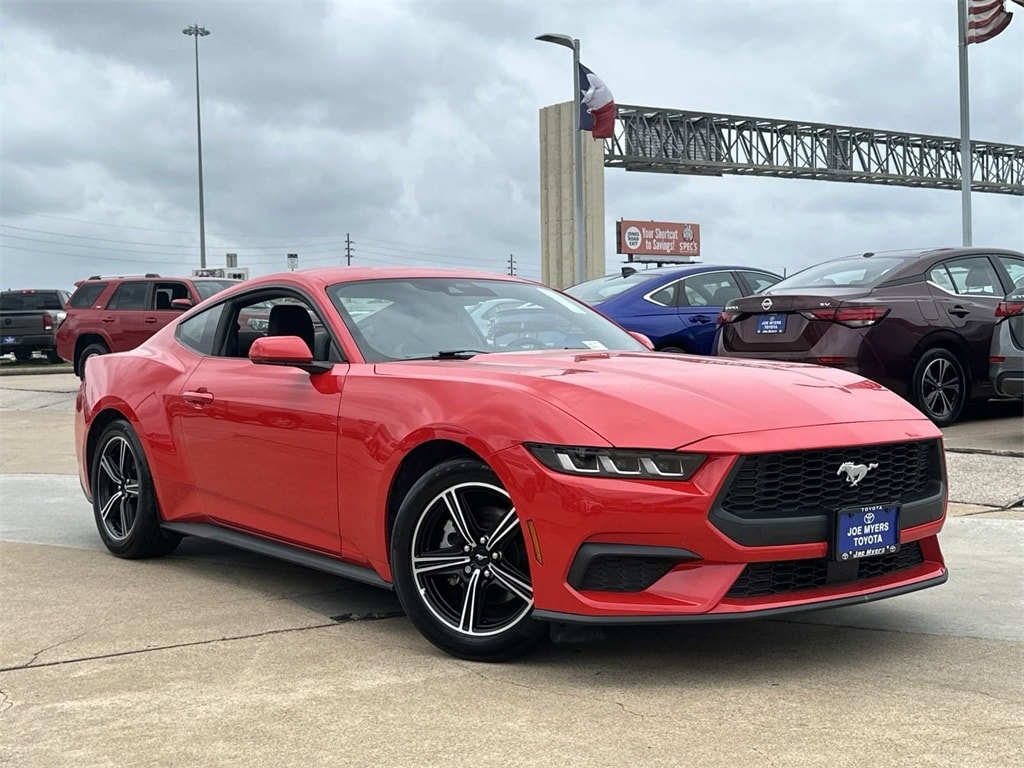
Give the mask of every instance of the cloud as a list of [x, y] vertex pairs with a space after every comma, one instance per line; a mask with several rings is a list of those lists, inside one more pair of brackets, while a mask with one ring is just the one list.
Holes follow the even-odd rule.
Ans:
[[[582, 40], [583, 60], [605, 78], [620, 103], [822, 122], [955, 136], [959, 133], [955, 12], [951, 3], [792, 2], [476, 3], [454, 2], [7, 2], [0, 9], [2, 63], [2, 281], [13, 287], [66, 286], [88, 273], [135, 271], [186, 272], [199, 265], [194, 40], [180, 31], [195, 22], [212, 32], [199, 41], [207, 260], [220, 264], [225, 251], [237, 252], [256, 274], [285, 268], [285, 252], [298, 252], [303, 266], [344, 262], [349, 235], [354, 263], [450, 265], [504, 271], [511, 253], [521, 275], [540, 278], [538, 109], [572, 97], [569, 51], [533, 40], [541, 32], [572, 33]], [[827, 257], [866, 250], [960, 242], [960, 198], [955, 192], [759, 178], [668, 176], [606, 171], [607, 268], [615, 270], [614, 222], [619, 217], [699, 222], [706, 258], [791, 270]], [[1024, 144], [1023, 18], [991, 42], [971, 47], [972, 135], [978, 139]], [[1024, 205], [1020, 196], [973, 195], [975, 242], [1024, 249]]]

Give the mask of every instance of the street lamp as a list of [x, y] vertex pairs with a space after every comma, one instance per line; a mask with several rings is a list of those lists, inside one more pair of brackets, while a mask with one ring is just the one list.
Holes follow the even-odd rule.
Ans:
[[573, 111], [574, 142], [573, 147], [575, 228], [576, 248], [576, 282], [581, 283], [585, 281], [586, 245], [584, 233], [583, 204], [582, 136], [580, 122], [580, 41], [567, 35], [550, 33], [537, 36], [536, 40], [563, 46], [573, 50], [573, 80], [574, 84]]
[[201, 268], [206, 268], [204, 206], [202, 155], [200, 106], [199, 73], [198, 38], [210, 34], [208, 30], [196, 24], [194, 24], [182, 30], [183, 34], [195, 37], [196, 104], [197, 118], [198, 179], [199, 191], [200, 244]]

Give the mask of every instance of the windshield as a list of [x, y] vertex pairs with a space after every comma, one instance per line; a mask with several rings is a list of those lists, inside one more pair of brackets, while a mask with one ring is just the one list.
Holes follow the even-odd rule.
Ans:
[[505, 352], [538, 349], [579, 349], [643, 351], [647, 348], [605, 317], [556, 291], [540, 285], [484, 278], [435, 277], [382, 279], [342, 283], [329, 287], [328, 292], [367, 361], [374, 362], [435, 357], [443, 353], [468, 353]]
[[217, 293], [235, 284], [240, 281], [234, 280], [203, 280], [199, 281], [195, 281], [195, 287], [202, 301]]
[[907, 264], [906, 258], [879, 255], [868, 257], [858, 255], [830, 261], [810, 267], [778, 282], [765, 292], [774, 293], [781, 290], [797, 288], [813, 288], [837, 286], [846, 287], [872, 287], [881, 282], [883, 278], [897, 268]]
[[657, 276], [656, 274], [641, 272], [635, 272], [624, 277], [620, 275], [608, 275], [569, 287], [565, 292], [574, 297], [589, 304], [596, 304], [607, 300], [637, 285], [648, 281]]

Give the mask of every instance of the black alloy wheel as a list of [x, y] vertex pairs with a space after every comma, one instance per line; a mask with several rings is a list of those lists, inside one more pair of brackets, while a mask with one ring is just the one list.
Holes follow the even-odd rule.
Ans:
[[453, 459], [434, 468], [416, 483], [404, 501], [396, 519], [391, 543], [391, 563], [396, 592], [407, 615], [429, 641], [454, 656], [475, 661], [504, 661], [527, 653], [548, 637], [547, 625], [531, 618], [534, 602], [527, 550], [517, 511], [492, 470], [486, 464], [474, 459]]
[[962, 411], [967, 395], [967, 382], [962, 365], [953, 353], [941, 348], [928, 350], [921, 358], [915, 368], [912, 384], [912, 393], [914, 405], [939, 427], [948, 426], [956, 421]]
[[110, 552], [120, 557], [131, 559], [161, 556], [174, 550], [180, 541], [179, 535], [163, 531], [160, 527], [156, 497], [149, 468], [137, 436], [127, 421], [116, 420], [105, 428], [94, 453], [91, 470], [91, 483], [95, 521], [102, 541]]

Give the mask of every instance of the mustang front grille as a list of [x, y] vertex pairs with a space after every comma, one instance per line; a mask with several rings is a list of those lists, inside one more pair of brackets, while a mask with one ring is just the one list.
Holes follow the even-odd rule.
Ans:
[[[723, 511], [741, 518], [791, 517], [887, 502], [909, 502], [929, 494], [929, 482], [940, 479], [937, 441], [920, 441], [844, 448], [751, 455], [743, 457], [721, 502]], [[839, 468], [845, 463], [870, 468], [859, 482], [852, 483], [850, 474]]]
[[940, 440], [930, 440], [828, 449], [747, 455], [739, 458], [727, 478], [709, 514], [710, 522], [732, 540], [744, 546], [754, 547], [831, 542], [835, 534], [836, 514], [843, 510], [878, 505], [895, 505], [899, 507], [899, 527], [904, 530], [940, 520], [945, 510], [946, 485]]

